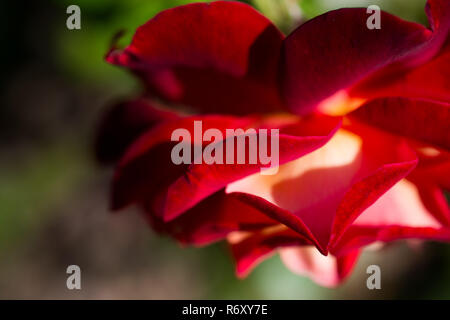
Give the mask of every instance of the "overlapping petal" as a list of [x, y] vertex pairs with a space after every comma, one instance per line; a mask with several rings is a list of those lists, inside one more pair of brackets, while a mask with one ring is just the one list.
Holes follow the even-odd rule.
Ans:
[[280, 250], [280, 256], [285, 265], [293, 272], [297, 274], [309, 277], [317, 283], [323, 286], [332, 287], [339, 285], [351, 272], [356, 263], [359, 256], [359, 250], [355, 250], [344, 255], [337, 257], [331, 255], [325, 256], [321, 255], [318, 251], [311, 247], [292, 247], [288, 248], [284, 248]]
[[398, 97], [393, 98], [381, 98], [372, 100], [351, 113], [350, 116], [355, 118], [361, 121], [399, 135], [412, 138], [444, 149], [450, 151], [450, 104], [431, 101]]
[[443, 223], [434, 215], [432, 211], [428, 210], [422, 201], [418, 189], [413, 183], [406, 180], [402, 180], [379, 199], [359, 216], [341, 238], [333, 244], [332, 251], [336, 253], [354, 249], [377, 241], [381, 241], [385, 242], [409, 238], [443, 240], [450, 240], [450, 229], [447, 224]]
[[254, 232], [247, 234], [238, 233], [229, 235], [229, 240], [233, 256], [236, 262], [236, 272], [239, 277], [245, 277], [257, 264], [261, 262], [269, 256], [274, 254], [276, 249], [286, 247], [312, 245], [311, 240], [300, 235], [291, 229], [281, 225]]
[[440, 151], [433, 148], [427, 148], [417, 151], [420, 152], [425, 152], [432, 153], [431, 155], [427, 154], [419, 153], [420, 157], [420, 162], [418, 168], [415, 170], [410, 178], [411, 178], [418, 182], [418, 183], [426, 181], [438, 186], [440, 188], [450, 191], [450, 152]]
[[[275, 227], [268, 227], [263, 231], [255, 232], [239, 241], [235, 241], [231, 243], [233, 255], [237, 263], [237, 275], [244, 276], [261, 261], [278, 251], [281, 255], [288, 268], [299, 274], [307, 275], [320, 284], [327, 286], [335, 286], [344, 280], [356, 262], [360, 249], [365, 246], [377, 242], [387, 242], [405, 239], [416, 239], [442, 241], [450, 241], [450, 229], [448, 224], [442, 222], [422, 203], [418, 189], [413, 183], [403, 179], [376, 200], [374, 204], [366, 209], [337, 236], [331, 239], [328, 245], [328, 250], [331, 256], [325, 257], [320, 257], [320, 252], [313, 247], [318, 245], [313, 241], [315, 240], [303, 232], [299, 232], [288, 224]], [[336, 212], [336, 217], [343, 213]]]
[[[343, 9], [327, 13], [304, 24], [285, 39], [272, 23], [249, 6], [235, 2], [219, 1], [208, 4], [193, 4], [164, 11], [138, 29], [131, 44], [123, 50], [111, 50], [107, 61], [129, 68], [144, 80], [149, 94], [210, 115], [185, 116], [160, 110], [139, 100], [117, 106], [104, 120], [97, 148], [100, 159], [113, 162], [122, 155], [113, 180], [113, 208], [118, 209], [133, 203], [140, 205], [152, 226], [158, 231], [168, 234], [184, 244], [202, 245], [227, 238], [237, 263], [237, 274], [242, 277], [267, 256], [279, 251], [285, 264], [294, 272], [309, 276], [319, 284], [333, 286], [341, 282], [353, 269], [362, 247], [377, 242], [386, 242], [410, 238], [450, 241], [450, 210], [442, 190], [450, 188], [450, 117], [449, 56], [450, 2], [446, 0], [429, 0], [426, 5], [431, 28], [405, 21], [383, 12], [381, 30], [368, 30], [366, 9]], [[224, 147], [234, 136], [228, 135], [227, 129], [279, 129], [279, 172], [275, 175], [260, 175], [263, 163], [245, 164], [212, 163], [174, 164], [170, 151], [178, 143], [170, 139], [175, 129], [185, 128], [194, 139], [189, 143], [194, 161], [209, 143], [196, 134], [195, 124], [199, 120], [203, 130], [217, 129], [223, 137], [211, 145]], [[348, 114], [341, 129], [340, 118], [316, 115], [303, 117], [266, 115], [282, 109], [289, 109], [297, 114], [319, 113]], [[271, 137], [270, 130], [268, 135], [250, 134], [258, 140]], [[220, 114], [246, 114], [242, 118]]]
[[112, 63], [124, 66], [133, 70], [143, 79], [151, 92], [170, 101], [191, 106], [201, 111], [246, 114], [253, 112], [266, 112], [280, 109], [281, 105], [277, 85], [278, 60], [282, 43], [284, 37], [270, 21], [248, 5], [236, 2], [218, 1], [211, 3], [195, 3], [163, 11], [138, 29], [130, 45], [122, 51], [114, 50], [108, 55], [107, 60]]
[[267, 228], [261, 231], [230, 237], [229, 241], [231, 246], [231, 250], [236, 263], [236, 272], [239, 277], [245, 277], [256, 266], [266, 258], [278, 252], [286, 266], [295, 273], [310, 277], [319, 284], [330, 287], [340, 284], [351, 272], [357, 261], [360, 251], [356, 249], [350, 252], [343, 254], [338, 257], [331, 255], [322, 255], [313, 245], [310, 240], [282, 225]]
[[103, 163], [111, 163], [117, 161], [125, 152], [127, 148], [139, 135], [162, 122], [180, 117], [176, 113], [162, 109], [157, 103], [149, 101], [145, 99], [135, 99], [137, 100], [126, 101], [116, 104], [105, 113], [99, 127], [95, 143], [95, 151], [98, 160]]
[[417, 158], [409, 147], [394, 137], [370, 128], [359, 129], [359, 135], [341, 129], [325, 146], [304, 157], [280, 167], [279, 174], [272, 176], [253, 175], [228, 185], [226, 189], [228, 193], [238, 192], [260, 198], [287, 211], [291, 218], [285, 218], [286, 212], [275, 211], [269, 206], [265, 207], [270, 217], [275, 217], [294, 230], [300, 231], [294, 221], [300, 219], [317, 241], [319, 250], [324, 253], [328, 252], [329, 247], [361, 213], [397, 182], [406, 176], [417, 164]]
[[[450, 230], [448, 220], [448, 205], [444, 200], [438, 209], [435, 195], [428, 194], [429, 202], [423, 200], [426, 193], [433, 193], [436, 189], [430, 189], [430, 183], [418, 183], [416, 179], [424, 178], [425, 170], [435, 170], [442, 165], [449, 165], [445, 153], [438, 159], [429, 160], [410, 177], [408, 175], [417, 163], [410, 147], [393, 136], [368, 127], [353, 124], [344, 126], [363, 139], [371, 147], [367, 150], [360, 145], [360, 150], [369, 153], [364, 160], [370, 162], [377, 153], [379, 159], [383, 149], [385, 153], [385, 162], [397, 151], [397, 161], [403, 158], [403, 162], [386, 164], [375, 170], [373, 166], [360, 161], [353, 165], [357, 170], [353, 172], [340, 169], [342, 175], [334, 176], [331, 192], [327, 192], [326, 185], [321, 180], [316, 188], [311, 182], [319, 179], [307, 180], [304, 172], [298, 182], [285, 188], [298, 196], [286, 195], [292, 200], [291, 205], [301, 204], [315, 214], [315, 219], [308, 220], [308, 216], [298, 210], [286, 210], [290, 203], [280, 201], [275, 196], [274, 187], [281, 183], [265, 183], [256, 175], [230, 185], [227, 189], [230, 195], [239, 190], [239, 197], [261, 210], [284, 225], [277, 228], [273, 227], [267, 228], [265, 232], [258, 232], [231, 244], [233, 253], [237, 263], [237, 273], [242, 276], [247, 274], [252, 268], [268, 256], [278, 251], [285, 257], [285, 252], [291, 252], [283, 260], [291, 270], [300, 274], [307, 275], [320, 284], [327, 286], [334, 286], [342, 281], [355, 264], [360, 248], [376, 242], [387, 242], [404, 239], [417, 239], [443, 241], [450, 241]], [[338, 143], [340, 132], [324, 147], [297, 161], [296, 167], [307, 166], [308, 158], [320, 153], [319, 159], [326, 159], [331, 153], [327, 148], [338, 150], [342, 153], [349, 153], [350, 140]], [[332, 227], [327, 242], [320, 241], [320, 229], [314, 223]], [[351, 187], [340, 185], [346, 193], [336, 192], [336, 186], [341, 180], [353, 181]], [[357, 176], [367, 170], [373, 172], [364, 178], [346, 179], [346, 175]], [[318, 166], [336, 168], [336, 164], [321, 162]], [[292, 169], [286, 176], [298, 176]], [[340, 202], [336, 205], [333, 199], [337, 194]], [[320, 252], [332, 256], [319, 258]], [[315, 254], [311, 254], [314, 245], [318, 250]], [[327, 212], [332, 213], [333, 219], [327, 218]], [[252, 183], [251, 179], [259, 180], [258, 183]], [[346, 268], [339, 267], [339, 260]], [[386, 183], [390, 183], [389, 187], [382, 187]], [[427, 181], [436, 181], [432, 177]], [[310, 163], [317, 165], [317, 160]], [[273, 190], [266, 190], [268, 185]], [[243, 192], [252, 193], [244, 196]], [[332, 204], [324, 207], [323, 203]], [[339, 270], [346, 270], [342, 275]], [[308, 196], [302, 197], [305, 192]]]
[[330, 12], [309, 21], [288, 36], [284, 43], [282, 82], [283, 95], [290, 109], [301, 114], [310, 112], [316, 108], [325, 100], [340, 92], [350, 96], [348, 92], [352, 87], [363, 81], [379, 83], [390, 80], [394, 75], [403, 73], [428, 61], [438, 54], [447, 39], [450, 26], [450, 4], [444, 0], [429, 0], [427, 6], [431, 26], [431, 30], [417, 24], [404, 21], [386, 13], [381, 14], [382, 28], [370, 30], [366, 25], [368, 16], [365, 9], [343, 9]]
[[[276, 123], [280, 129], [279, 138], [279, 164], [284, 163], [300, 157], [324, 145], [333, 135], [340, 124], [340, 118], [321, 117], [304, 120], [289, 117], [284, 125], [280, 125], [280, 119], [276, 117], [270, 117], [259, 121], [251, 117], [243, 118], [212, 116], [190, 117], [167, 123], [156, 128], [141, 136], [130, 148], [117, 169], [113, 185], [113, 200], [115, 209], [133, 202], [150, 201], [152, 209], [162, 218], [167, 221], [175, 218], [198, 203], [203, 199], [225, 187], [229, 183], [259, 171], [267, 166], [258, 161], [257, 163], [235, 164], [220, 163], [206, 164], [205, 162], [186, 165], [176, 165], [172, 163], [170, 150], [176, 144], [170, 141], [173, 130], [177, 128], [184, 128], [194, 134], [194, 122], [202, 119], [203, 129], [214, 128], [222, 130], [224, 141], [216, 142], [223, 146], [227, 141], [226, 129], [241, 128], [246, 129], [250, 127], [259, 129], [271, 127]], [[247, 155], [250, 151], [250, 144], [246, 144], [244, 150]], [[256, 139], [269, 138], [260, 136], [259, 132], [255, 133]], [[226, 158], [226, 148], [224, 148], [224, 158]], [[202, 145], [209, 143], [201, 141]]]
[[[223, 134], [227, 129], [240, 128], [246, 128], [256, 120], [251, 117], [240, 118], [223, 116], [211, 116], [197, 117], [193, 117], [185, 117], [162, 123], [152, 128], [140, 136], [128, 149], [124, 156], [122, 157], [116, 170], [113, 182], [113, 188], [112, 205], [113, 209], [119, 209], [127, 205], [135, 202], [139, 202], [149, 197], [152, 198], [162, 191], [185, 172], [188, 166], [184, 164], [177, 165], [173, 163], [171, 156], [171, 151], [178, 142], [171, 141], [172, 134], [176, 129], [183, 128], [190, 131], [194, 140], [194, 123], [198, 120], [202, 120], [202, 125], [204, 130], [211, 128], [220, 129]], [[202, 134], [196, 141], [192, 140], [192, 144], [202, 145]]]
[[408, 98], [423, 99], [440, 102], [450, 103], [450, 69], [450, 44], [447, 44], [435, 58], [428, 62], [416, 68], [388, 77], [385, 76], [375, 77], [362, 82], [351, 88], [348, 92], [349, 96], [364, 98], [365, 100], [380, 97], [401, 97]]
[[241, 231], [251, 231], [253, 232], [279, 224], [278, 222], [268, 217], [256, 208], [246, 204], [233, 195], [227, 195], [221, 190], [205, 199], [179, 217], [174, 219], [170, 222], [166, 222], [153, 213], [151, 208], [147, 209], [145, 214], [150, 223], [156, 231], [172, 236], [182, 244], [199, 246], [209, 244], [215, 241], [224, 239], [230, 232]]
[[426, 147], [417, 150], [420, 159], [418, 167], [412, 173], [408, 178], [408, 180], [415, 184], [421, 198], [423, 204], [433, 215], [439, 222], [445, 226], [450, 226], [450, 208], [443, 190], [450, 191], [450, 154], [444, 151], [440, 151], [433, 148]]

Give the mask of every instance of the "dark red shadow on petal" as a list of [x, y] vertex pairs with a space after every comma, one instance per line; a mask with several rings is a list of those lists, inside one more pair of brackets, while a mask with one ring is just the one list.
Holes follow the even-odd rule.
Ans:
[[368, 245], [378, 241], [387, 243], [398, 240], [410, 239], [433, 240], [435, 241], [450, 242], [450, 229], [446, 228], [442, 228], [438, 229], [429, 227], [413, 227], [389, 225], [387, 226], [368, 226], [356, 225], [350, 227], [333, 249], [334, 254], [343, 254]]
[[396, 134], [418, 140], [444, 149], [450, 152], [450, 104], [424, 100], [404, 98], [380, 98], [371, 101], [354, 111], [349, 116], [357, 119], [357, 120], [390, 132]]
[[268, 234], [263, 231], [262, 232], [254, 233], [247, 238], [234, 244], [231, 244], [231, 251], [236, 263], [236, 270], [237, 276], [242, 278], [248, 275], [253, 268], [259, 263], [272, 254], [273, 254], [275, 249], [281, 247], [297, 246], [312, 245], [309, 239], [303, 237], [294, 231], [289, 229], [284, 229], [280, 231], [271, 232]]
[[178, 117], [175, 113], [156, 108], [153, 104], [146, 100], [141, 99], [122, 102], [109, 109], [104, 115], [100, 123], [95, 142], [95, 151], [97, 159], [102, 163], [109, 164], [115, 162], [122, 156], [129, 145], [142, 133], [156, 125], [167, 120], [174, 119]]
[[[258, 162], [251, 165], [247, 160], [246, 164], [215, 164], [192, 164], [184, 174], [172, 184], [168, 190], [164, 205], [160, 214], [168, 221], [176, 217], [199, 202], [200, 200], [222, 188], [232, 182], [243, 178], [259, 171], [268, 166]], [[298, 158], [313, 151], [322, 146], [331, 138], [340, 126], [341, 122], [340, 118], [322, 117], [301, 120], [295, 125], [290, 125], [286, 126], [286, 134], [282, 126], [279, 136], [279, 164], [283, 164]], [[270, 149], [271, 134], [267, 134], [268, 149]], [[236, 138], [232, 137], [235, 141], [234, 155], [238, 154]], [[245, 153], [247, 156], [250, 152], [249, 145], [247, 143]], [[256, 137], [258, 141], [264, 137], [257, 133]], [[226, 149], [225, 147], [224, 157], [226, 159]]]
[[[351, 130], [358, 133], [362, 138], [363, 144], [360, 152], [351, 163], [345, 165], [320, 168], [308, 170], [298, 176], [283, 180], [272, 187], [271, 193], [274, 203], [270, 203], [255, 195], [239, 195], [243, 200], [259, 209], [269, 216], [309, 239], [325, 255], [329, 250], [358, 216], [400, 180], [406, 177], [417, 164], [417, 159], [414, 153], [407, 144], [392, 136], [385, 134], [378, 130], [354, 125]], [[290, 207], [294, 209], [285, 210]]]
[[373, 99], [379, 97], [401, 97], [431, 100], [450, 103], [450, 44], [449, 42], [434, 59], [416, 68], [388, 76], [384, 74], [377, 77], [372, 77], [354, 86], [350, 91], [350, 95], [369, 99]]
[[[255, 123], [255, 119], [251, 117], [241, 118], [222, 116], [205, 116], [203, 117], [184, 117], [162, 123], [148, 130], [134, 141], [120, 161], [116, 169], [112, 187], [112, 209], [117, 210], [133, 203], [154, 200], [152, 210], [165, 204], [164, 198], [168, 188], [178, 178], [186, 173], [189, 164], [174, 165], [171, 156], [172, 148], [180, 142], [171, 142], [171, 136], [174, 130], [182, 128], [187, 129], [194, 140], [194, 121], [202, 120], [203, 131], [213, 128], [221, 130], [224, 136], [226, 129], [245, 128], [251, 123]], [[191, 148], [200, 142], [192, 141]], [[195, 152], [191, 151], [191, 163]]]
[[114, 176], [112, 186], [112, 198], [111, 206], [114, 211], [136, 202], [143, 202], [150, 198], [154, 199], [178, 177], [186, 170], [187, 165], [174, 165], [171, 159], [171, 151], [176, 143], [166, 142], [157, 145], [143, 155], [137, 158], [128, 165], [117, 169]]
[[204, 200], [181, 216], [169, 222], [165, 222], [156, 215], [151, 208], [146, 209], [145, 215], [155, 230], [161, 233], [170, 235], [179, 241], [182, 245], [192, 245], [199, 246], [206, 245], [224, 238], [231, 232], [236, 231], [257, 231], [277, 224], [277, 221], [271, 219], [256, 209], [251, 206], [247, 205], [232, 195], [226, 195], [222, 190], [204, 199]]
[[297, 113], [304, 114], [313, 110], [318, 103], [342, 89], [346, 89], [377, 71], [395, 62], [398, 63], [406, 58], [409, 53], [422, 45], [432, 37], [431, 32], [420, 25], [404, 21], [387, 13], [381, 13], [382, 29], [369, 30], [366, 25], [368, 15], [365, 9], [353, 8], [333, 11], [324, 14], [309, 21], [301, 26], [285, 39], [283, 51], [283, 65], [281, 83], [284, 97], [290, 109]]
[[139, 75], [152, 93], [162, 98], [196, 108], [203, 112], [218, 112], [232, 114], [243, 114], [274, 111], [282, 108], [279, 96], [277, 79], [280, 50], [284, 36], [271, 22], [251, 7], [238, 2], [219, 1], [209, 4], [200, 3], [186, 5], [163, 11], [138, 29], [129, 47], [122, 51], [114, 50], [107, 56], [107, 61], [129, 68]]

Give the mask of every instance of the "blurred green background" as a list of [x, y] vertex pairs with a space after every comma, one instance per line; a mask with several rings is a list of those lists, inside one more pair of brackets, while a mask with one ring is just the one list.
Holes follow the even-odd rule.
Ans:
[[[187, 0], [86, 0], [80, 1], [42, 0], [31, 2], [2, 1], [0, 5], [1, 64], [0, 89], [0, 298], [152, 298], [167, 299], [190, 298], [273, 299], [336, 298], [450, 298], [450, 248], [440, 244], [410, 245], [403, 243], [388, 246], [380, 252], [364, 254], [351, 278], [342, 287], [332, 290], [319, 287], [308, 279], [294, 275], [283, 266], [277, 256], [263, 263], [245, 280], [236, 280], [232, 263], [225, 245], [219, 243], [203, 249], [181, 248], [172, 240], [154, 234], [133, 209], [114, 215], [108, 212], [108, 185], [113, 169], [96, 166], [92, 153], [93, 135], [102, 111], [117, 100], [135, 95], [140, 90], [139, 83], [125, 71], [102, 61], [112, 38], [120, 30], [128, 30], [120, 44], [127, 44], [136, 28], [163, 9], [191, 2]], [[253, 0], [247, 1], [274, 21], [283, 31], [288, 32], [298, 24], [326, 11], [340, 7], [378, 5], [383, 9], [407, 19], [427, 23], [424, 11], [425, 0], [344, 1], [320, 0]], [[376, 263], [382, 267], [382, 290], [369, 291], [366, 287], [366, 266]], [[66, 290], [66, 267], [72, 264], [80, 265], [82, 272], [82, 290]], [[67, 30], [66, 25], [66, 7], [75, 3], [81, 7], [81, 30]]]

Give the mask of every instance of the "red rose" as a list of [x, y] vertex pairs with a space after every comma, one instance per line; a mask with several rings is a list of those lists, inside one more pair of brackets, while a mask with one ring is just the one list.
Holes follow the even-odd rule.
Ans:
[[[371, 243], [413, 238], [450, 241], [450, 211], [442, 191], [450, 188], [450, 2], [446, 0], [429, 0], [427, 6], [431, 29], [405, 21], [386, 13], [381, 14], [381, 29], [368, 30], [366, 9], [343, 9], [330, 12], [308, 21], [285, 38], [272, 23], [249, 6], [241, 3], [219, 1], [208, 4], [191, 4], [164, 11], [139, 28], [129, 46], [123, 50], [112, 49], [106, 61], [128, 68], [141, 78], [146, 87], [144, 98], [116, 106], [104, 119], [97, 144], [99, 159], [118, 162], [113, 182], [113, 209], [119, 209], [130, 204], [140, 205], [154, 229], [172, 236], [182, 243], [200, 245], [224, 239], [230, 243], [237, 265], [237, 272], [241, 277], [266, 256], [278, 251], [286, 265], [295, 272], [308, 275], [322, 285], [335, 286], [350, 273], [362, 248]], [[279, 172], [274, 175], [260, 175], [261, 164], [204, 164], [176, 165], [171, 161], [172, 131], [181, 127], [193, 133], [194, 121], [202, 120], [203, 128], [216, 128], [227, 140], [226, 129], [238, 128], [279, 129]], [[174, 111], [166, 111], [154, 102], [156, 98]], [[205, 146], [204, 141], [192, 141], [193, 145]]]

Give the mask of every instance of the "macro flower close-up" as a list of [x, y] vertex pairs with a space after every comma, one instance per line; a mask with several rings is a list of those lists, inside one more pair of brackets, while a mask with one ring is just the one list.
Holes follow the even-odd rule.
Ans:
[[[450, 35], [450, 3], [445, 0], [429, 0], [426, 5], [429, 27], [403, 20], [386, 12], [380, 12], [380, 28], [369, 28], [366, 8], [348, 8], [328, 12], [302, 24], [285, 36], [273, 23], [247, 4], [230, 1], [190, 4], [163, 11], [137, 29], [130, 44], [122, 49], [114, 46], [106, 56], [108, 62], [128, 69], [142, 81], [144, 89], [141, 96], [112, 108], [103, 120], [97, 141], [97, 155], [102, 162], [117, 163], [112, 186], [112, 208], [117, 211], [131, 204], [138, 205], [151, 226], [158, 232], [169, 235], [184, 245], [203, 246], [222, 239], [229, 244], [239, 277], [244, 277], [267, 256], [278, 253], [286, 266], [295, 273], [308, 276], [323, 286], [337, 286], [350, 274], [362, 250], [369, 245], [407, 239], [450, 241], [450, 213], [444, 192], [450, 185]], [[265, 167], [261, 160], [229, 164], [214, 158], [209, 163], [198, 161], [174, 164], [170, 154], [176, 144], [171, 133], [179, 127], [196, 136], [195, 122], [201, 122], [204, 130], [214, 128], [221, 134], [207, 139], [211, 146], [220, 146], [237, 137], [228, 135], [226, 129], [256, 129], [240, 132], [244, 139], [261, 141], [268, 137], [255, 130], [279, 129], [277, 173], [264, 175], [260, 169]], [[196, 159], [195, 148], [206, 149], [207, 145], [201, 133], [189, 143], [189, 160]], [[250, 143], [237, 151], [252, 152]], [[226, 148], [226, 157], [235, 155]]]
[[[5, 45], [1, 51], [0, 112], [0, 300], [32, 300], [33, 309], [44, 305], [33, 300], [54, 300], [85, 316], [84, 304], [65, 300], [146, 300], [130, 302], [114, 301], [92, 303], [90, 309], [101, 308], [102, 315], [136, 312], [176, 319], [289, 318], [306, 309], [343, 313], [360, 301], [341, 302], [328, 300], [372, 300], [370, 307], [381, 313], [385, 304], [414, 312], [427, 300], [450, 300], [450, 0], [43, 0], [0, 2], [0, 34]], [[415, 300], [410, 308], [387, 300]]]

